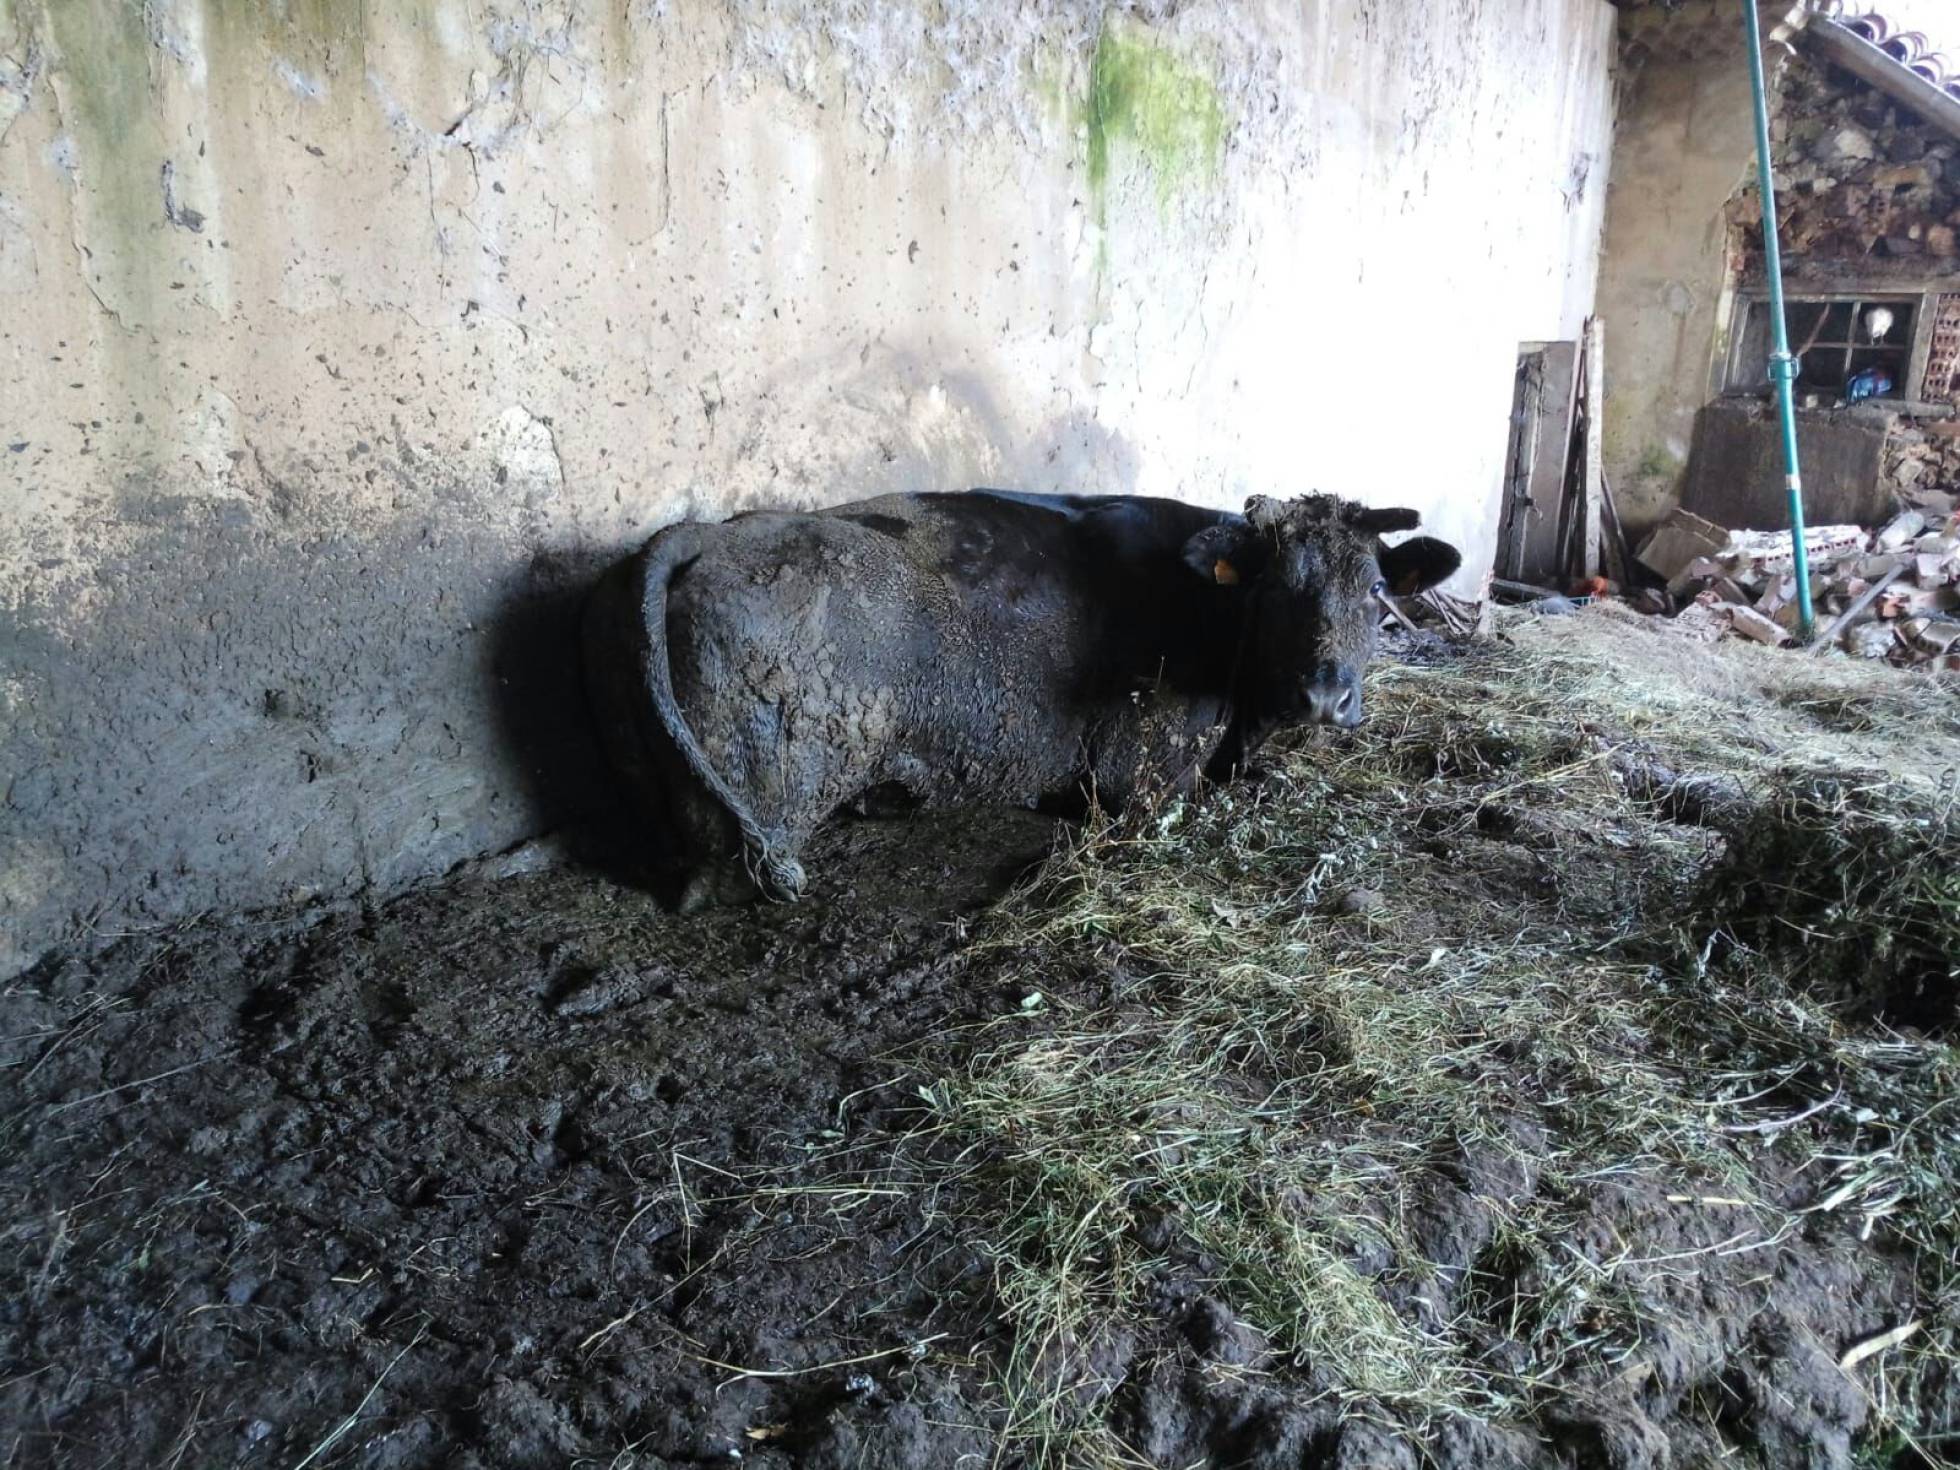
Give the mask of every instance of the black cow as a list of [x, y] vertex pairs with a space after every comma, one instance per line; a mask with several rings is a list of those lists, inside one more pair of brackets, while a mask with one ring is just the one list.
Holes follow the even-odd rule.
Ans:
[[1225, 776], [1276, 728], [1307, 722], [1351, 726], [1361, 720], [1361, 672], [1376, 648], [1380, 590], [1412, 593], [1438, 584], [1461, 563], [1454, 548], [1422, 536], [1385, 548], [1381, 534], [1415, 528], [1416, 512], [1371, 509], [1325, 496], [1248, 500], [1243, 516], [1162, 499], [978, 492], [889, 496], [812, 513], [749, 512], [724, 523], [670, 525], [600, 584], [585, 615], [586, 680], [611, 756], [645, 796], [664, 806], [695, 870], [687, 904], [754, 892], [794, 898], [805, 882], [798, 854], [814, 828], [840, 805], [892, 785], [931, 805], [986, 801], [1022, 804], [1085, 788], [1115, 807], [1144, 779], [1182, 783]]

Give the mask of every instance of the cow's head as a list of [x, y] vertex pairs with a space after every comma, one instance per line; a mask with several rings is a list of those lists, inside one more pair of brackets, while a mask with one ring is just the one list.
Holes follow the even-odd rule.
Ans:
[[1389, 548], [1380, 537], [1417, 527], [1420, 517], [1414, 510], [1369, 508], [1321, 494], [1287, 500], [1253, 497], [1242, 515], [1229, 518], [1192, 536], [1183, 550], [1186, 563], [1196, 573], [1247, 600], [1247, 623], [1237, 691], [1252, 730], [1259, 735], [1282, 725], [1318, 723], [1352, 727], [1362, 719], [1361, 673], [1376, 650], [1383, 591], [1406, 597], [1434, 587], [1455, 572], [1462, 560], [1456, 549], [1434, 538], [1414, 537]]

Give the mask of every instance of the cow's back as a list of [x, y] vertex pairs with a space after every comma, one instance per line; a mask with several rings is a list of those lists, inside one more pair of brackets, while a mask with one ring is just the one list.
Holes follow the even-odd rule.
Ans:
[[676, 699], [711, 764], [753, 803], [757, 820], [798, 832], [868, 788], [894, 781], [931, 803], [979, 799], [1028, 800], [1065, 784], [1082, 769], [1101, 612], [1084, 580], [1070, 571], [1066, 524], [1044, 525], [1038, 513], [961, 515], [927, 497], [899, 496], [807, 515], [756, 514], [714, 529], [699, 557], [676, 574], [668, 590], [667, 628]]

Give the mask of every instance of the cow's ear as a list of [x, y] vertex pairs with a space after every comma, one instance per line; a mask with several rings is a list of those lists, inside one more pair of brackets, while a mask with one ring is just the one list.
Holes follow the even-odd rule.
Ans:
[[1251, 581], [1262, 569], [1269, 551], [1264, 538], [1242, 519], [1234, 518], [1209, 526], [1190, 537], [1183, 547], [1183, 560], [1193, 572], [1214, 584], [1228, 586]]
[[1357, 507], [1349, 513], [1350, 524], [1360, 531], [1377, 535], [1416, 529], [1420, 523], [1420, 514], [1414, 509]]
[[1435, 538], [1418, 535], [1380, 552], [1378, 561], [1389, 590], [1397, 596], [1413, 596], [1439, 585], [1459, 569], [1462, 559], [1456, 548]]

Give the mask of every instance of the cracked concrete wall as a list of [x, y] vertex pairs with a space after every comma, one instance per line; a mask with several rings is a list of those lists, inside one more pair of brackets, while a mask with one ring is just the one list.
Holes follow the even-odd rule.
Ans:
[[597, 755], [580, 728], [570, 620], [589, 573], [673, 517], [982, 483], [1169, 494], [1212, 503], [1313, 487], [1415, 506], [1487, 564], [1518, 341], [1575, 334], [1591, 304], [1610, 132], [1611, 13], [1601, 0], [1453, 0], [1441, 5], [948, 0], [920, 7], [827, 0], [0, 0], [0, 954], [1, 973], [58, 941], [168, 922], [187, 913], [394, 887], [610, 806]]

